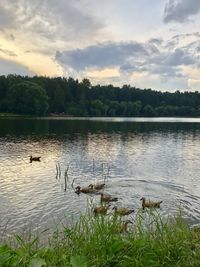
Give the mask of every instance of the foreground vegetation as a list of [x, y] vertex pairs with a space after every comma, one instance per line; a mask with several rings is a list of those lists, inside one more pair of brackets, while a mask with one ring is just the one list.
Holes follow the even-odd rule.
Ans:
[[127, 232], [122, 230], [122, 219], [115, 216], [100, 216], [96, 217], [88, 215], [82, 216], [78, 222], [72, 227], [63, 227], [63, 231], [56, 231], [50, 239], [47, 246], [41, 246], [38, 238], [24, 242], [19, 236], [16, 236], [17, 245], [5, 244], [0, 246], [0, 266], [8, 267], [27, 266], [38, 267], [45, 266], [68, 267], [66, 266], [79, 267], [106, 267], [117, 266], [121, 267], [136, 266], [152, 267], [161, 266], [185, 267], [190, 266], [200, 266], [200, 229], [191, 229], [184, 223], [180, 214], [177, 219], [170, 220], [163, 222], [159, 216], [153, 212], [139, 212], [134, 219], [134, 224], [131, 224]]
[[200, 117], [200, 92], [183, 92], [177, 91], [173, 93], [157, 91], [149, 89], [141, 89], [127, 85], [120, 87], [114, 87], [113, 85], [99, 86], [101, 85], [92, 86], [88, 79], [84, 79], [80, 81], [69, 78], [55, 77], [57, 78], [41, 77], [37, 76], [33, 77], [14, 75], [0, 76], [0, 112], [4, 113], [8, 112], [17, 114], [40, 115], [55, 113], [72, 116], [114, 116], [123, 117], [146, 116], [193, 116]]

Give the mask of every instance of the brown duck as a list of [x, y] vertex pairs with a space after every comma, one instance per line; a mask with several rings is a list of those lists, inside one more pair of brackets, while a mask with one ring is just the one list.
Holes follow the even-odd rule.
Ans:
[[96, 190], [100, 190], [104, 188], [105, 187], [105, 183], [96, 183], [98, 184], [93, 184], [95, 185], [91, 184], [88, 186], [91, 187]]
[[86, 187], [82, 188], [79, 186], [78, 185], [75, 189], [75, 193], [79, 194], [81, 193], [85, 193], [85, 194], [90, 193], [94, 193], [97, 191], [92, 188], [94, 187]]
[[128, 215], [134, 212], [134, 209], [122, 208], [120, 208], [115, 206], [114, 205], [113, 210], [115, 210], [115, 214], [118, 215], [119, 215], [123, 216]]
[[110, 195], [101, 193], [101, 202], [111, 202], [119, 200], [118, 199], [118, 198], [115, 197], [114, 199], [111, 195], [110, 197]]
[[107, 212], [110, 206], [111, 205], [106, 205], [108, 206], [99, 206], [94, 208], [94, 213], [95, 215], [100, 214], [106, 215]]
[[128, 224], [133, 224], [133, 222], [129, 220], [126, 220], [121, 226], [119, 230], [120, 233], [124, 233], [124, 232], [128, 233]]
[[143, 197], [139, 200], [142, 200], [142, 206], [143, 210], [146, 208], [160, 208], [160, 203], [161, 205], [162, 201], [155, 201], [147, 200]]

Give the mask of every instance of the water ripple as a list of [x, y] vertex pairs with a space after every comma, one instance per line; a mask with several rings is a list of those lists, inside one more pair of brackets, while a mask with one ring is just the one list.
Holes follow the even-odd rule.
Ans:
[[[136, 210], [141, 208], [141, 196], [152, 199], [163, 201], [160, 212], [164, 216], [177, 214], [182, 207], [184, 219], [194, 225], [198, 224], [200, 217], [199, 207], [200, 203], [200, 186], [199, 181], [200, 159], [199, 127], [191, 122], [189, 127], [179, 122], [179, 127], [173, 121], [173, 126], [161, 125], [157, 122], [153, 124], [137, 123], [132, 121], [124, 123], [121, 121], [114, 124], [110, 121], [102, 125], [101, 122], [91, 121], [86, 125], [84, 121], [73, 122], [73, 127], [67, 122], [61, 120], [49, 122], [48, 128], [46, 121], [41, 120], [37, 122], [27, 121], [26, 127], [30, 125], [30, 130], [20, 129], [13, 132], [4, 126], [4, 134], [0, 131], [0, 228], [1, 233], [7, 232], [11, 233], [30, 228], [37, 230], [51, 229], [59, 223], [68, 222], [73, 218], [75, 220], [86, 211], [88, 202], [99, 204], [100, 195], [87, 196], [83, 194], [79, 196], [75, 194], [71, 184], [84, 186], [99, 181], [106, 181], [104, 192], [119, 198], [118, 205], [130, 207], [134, 207]], [[41, 162], [29, 162], [29, 155], [41, 155]], [[65, 193], [64, 174], [69, 165], [67, 189]], [[61, 169], [61, 177], [56, 177], [56, 166], [59, 162]], [[37, 127], [33, 128], [36, 122]], [[40, 128], [42, 133], [38, 132]]]

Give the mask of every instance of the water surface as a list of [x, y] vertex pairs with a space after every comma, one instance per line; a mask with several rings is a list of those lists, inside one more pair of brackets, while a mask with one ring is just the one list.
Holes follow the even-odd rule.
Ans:
[[[149, 119], [145, 118], [93, 118], [89, 119], [59, 118], [0, 118], [0, 232], [12, 233], [20, 231], [25, 231], [30, 228], [38, 231], [55, 228], [57, 224], [77, 219], [81, 213], [85, 212], [88, 202], [99, 203], [99, 195], [94, 196], [76, 195], [71, 185], [74, 180], [74, 185], [85, 185], [106, 179], [106, 185], [105, 192], [119, 197], [118, 205], [137, 209], [141, 208], [140, 198], [144, 196], [151, 199], [163, 201], [160, 213], [164, 216], [177, 214], [180, 206], [183, 210], [183, 216], [191, 225], [199, 224], [200, 218], [199, 208], [200, 204], [200, 119], [158, 118]], [[29, 155], [41, 156], [41, 162], [29, 162]], [[69, 180], [65, 192], [64, 173], [69, 166], [68, 174]], [[61, 176], [56, 177], [56, 163], [61, 165]]]

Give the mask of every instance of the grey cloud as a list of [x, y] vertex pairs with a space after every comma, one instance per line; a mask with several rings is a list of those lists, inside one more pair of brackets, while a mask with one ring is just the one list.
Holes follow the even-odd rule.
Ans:
[[161, 76], [166, 78], [166, 77], [170, 78], [179, 77], [179, 78], [183, 76], [181, 67], [184, 66], [189, 65], [193, 65], [197, 64], [198, 60], [191, 55], [186, 53], [184, 50], [180, 49], [175, 49], [174, 51], [161, 53], [160, 55], [149, 58], [147, 62], [146, 63], [148, 66], [148, 71], [153, 74], [157, 74]]
[[167, 78], [182, 77], [183, 75], [181, 73], [181, 69], [179, 68], [173, 67], [175, 66], [161, 65], [154, 65], [149, 67], [149, 71], [153, 74], [157, 74], [161, 76], [162, 78], [164, 78], [162, 77]]
[[163, 43], [163, 39], [159, 38], [151, 38], [150, 40], [149, 38], [149, 43], [152, 43], [157, 45], [161, 45]]
[[67, 70], [73, 70], [78, 73], [88, 70], [109, 68], [110, 67], [115, 67], [119, 68], [120, 72], [129, 74], [135, 72], [142, 72], [159, 75], [161, 77], [169, 78], [180, 77], [182, 76], [182, 66], [194, 66], [198, 67], [199, 58], [197, 52], [197, 45], [195, 42], [195, 48], [191, 49], [190, 46], [194, 46], [191, 41], [187, 46], [179, 48], [175, 48], [175, 43], [169, 45], [170, 40], [160, 42], [154, 41], [149, 41], [146, 43], [136, 43], [132, 42], [126, 43], [116, 43], [112, 42], [99, 44], [95, 46], [90, 46], [83, 49], [76, 49], [68, 51], [62, 51], [64, 52], [57, 51], [55, 59], [60, 65]]
[[87, 68], [100, 68], [113, 67], [121, 65], [126, 65], [133, 59], [140, 57], [141, 55], [146, 56], [147, 52], [142, 44], [130, 42], [131, 43], [113, 43], [105, 43], [94, 46], [90, 46], [84, 49], [79, 49], [68, 51], [61, 52], [57, 51], [56, 56], [56, 60], [62, 64], [62, 65], [69, 66], [79, 71], [83, 70]]
[[7, 60], [1, 59], [0, 60], [0, 75], [17, 74], [33, 76], [34, 74], [34, 73], [30, 71], [27, 67], [21, 64], [19, 64], [15, 62]]
[[198, 32], [193, 32], [193, 33], [179, 34], [172, 36], [172, 39], [178, 40], [178, 41], [182, 39], [185, 39], [189, 37], [194, 37], [199, 38], [200, 37], [200, 33]]
[[17, 54], [10, 50], [0, 48], [0, 52], [1, 52], [6, 55], [13, 57], [16, 57], [17, 55]]
[[166, 65], [173, 66], [186, 65], [190, 65], [195, 63], [195, 62], [194, 58], [190, 55], [185, 53], [182, 49], [178, 49], [178, 47], [174, 52], [170, 54], [165, 58], [164, 63]]
[[[4, 7], [0, 13], [0, 24], [4, 26], [4, 28], [15, 29], [20, 29], [27, 33], [34, 33], [46, 38], [53, 40], [58, 40], [59, 38], [63, 40], [70, 40], [73, 38], [77, 40], [79, 38], [95, 36], [96, 33], [104, 27], [104, 24], [98, 20], [90, 14], [85, 13], [84, 7], [80, 4], [76, 6], [76, 1], [71, 1], [61, 0], [57, 1], [53, 0], [46, 0], [42, 1], [38, 0], [31, 1], [33, 0], [15, 0], [17, 1], [9, 0], [1, 0]], [[11, 19], [15, 23], [10, 24]]]
[[12, 27], [14, 24], [14, 19], [12, 15], [9, 11], [9, 10], [5, 8], [3, 3], [0, 3], [0, 29], [2, 30], [8, 27]]
[[167, 23], [172, 21], [181, 23], [186, 21], [193, 15], [195, 15], [199, 13], [200, 11], [200, 1], [198, 0], [168, 0], [168, 1], [165, 6], [164, 13], [164, 22]]
[[157, 48], [159, 47], [153, 44], [149, 44], [148, 47], [149, 53], [153, 53], [156, 54], [160, 53], [159, 49]]

